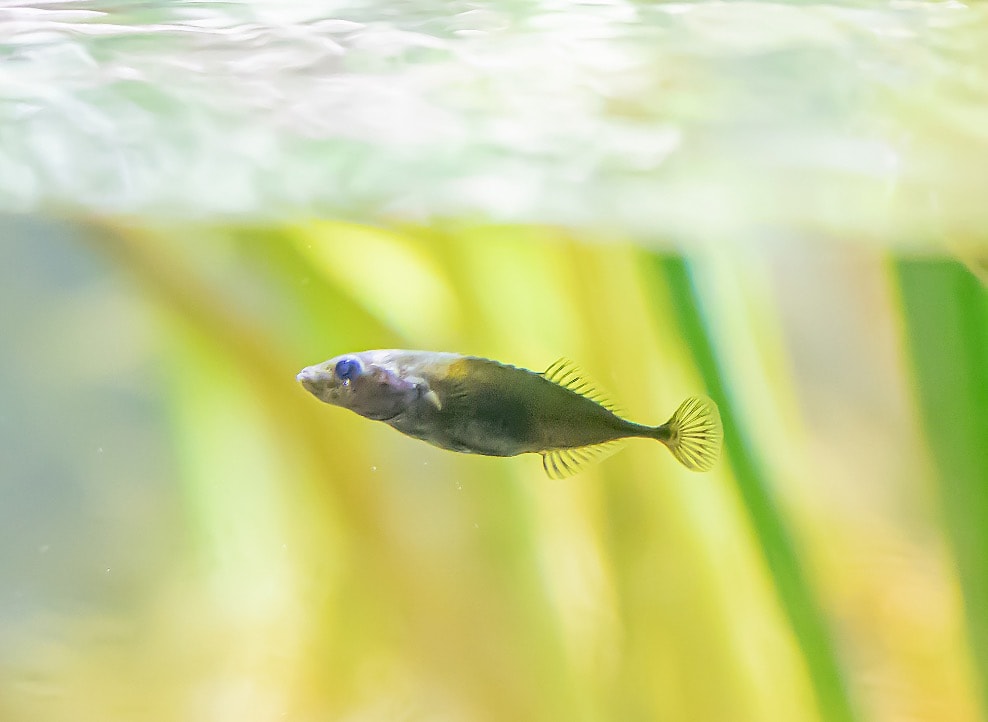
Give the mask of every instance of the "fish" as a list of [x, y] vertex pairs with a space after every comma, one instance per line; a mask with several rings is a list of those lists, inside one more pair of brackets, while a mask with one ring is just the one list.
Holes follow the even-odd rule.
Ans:
[[509, 457], [527, 453], [541, 454], [544, 472], [552, 479], [567, 478], [619, 449], [624, 440], [637, 437], [659, 440], [687, 470], [710, 471], [721, 453], [723, 430], [717, 405], [704, 395], [692, 396], [683, 401], [665, 424], [650, 426], [627, 421], [582, 370], [567, 358], [560, 358], [541, 373], [480, 357], [443, 352], [386, 349], [344, 354], [302, 369], [295, 378], [306, 390], [322, 402], [351, 410], [365, 418], [385, 423], [403, 434], [451, 451], [497, 457]]

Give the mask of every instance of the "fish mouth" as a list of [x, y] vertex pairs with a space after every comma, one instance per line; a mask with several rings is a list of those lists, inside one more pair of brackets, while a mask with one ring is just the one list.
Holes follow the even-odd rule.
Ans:
[[319, 389], [324, 388], [331, 387], [333, 379], [331, 374], [315, 367], [306, 367], [299, 372], [296, 376], [296, 380], [307, 390], [312, 393], [316, 393]]

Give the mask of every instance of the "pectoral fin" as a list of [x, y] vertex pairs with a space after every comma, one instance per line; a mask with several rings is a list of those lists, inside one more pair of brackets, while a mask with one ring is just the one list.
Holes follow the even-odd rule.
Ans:
[[407, 382], [412, 383], [418, 392], [419, 398], [423, 399], [438, 410], [442, 410], [443, 406], [442, 402], [438, 394], [430, 386], [426, 380], [418, 377], [410, 377]]
[[422, 397], [431, 404], [438, 410], [442, 410], [442, 404], [440, 399], [437, 393], [434, 390], [430, 389]]

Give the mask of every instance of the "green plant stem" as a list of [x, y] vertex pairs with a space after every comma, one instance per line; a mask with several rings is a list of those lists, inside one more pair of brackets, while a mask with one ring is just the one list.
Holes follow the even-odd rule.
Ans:
[[898, 262], [896, 269], [902, 296], [908, 348], [912, 361], [918, 405], [939, 478], [939, 491], [945, 524], [955, 556], [966, 610], [969, 642], [974, 656], [983, 709], [988, 710], [988, 294], [982, 284], [958, 262], [945, 260], [914, 260]]
[[827, 722], [851, 722], [858, 717], [851, 702], [828, 626], [818, 603], [801, 567], [796, 548], [785, 522], [767, 487], [766, 473], [752, 452], [753, 441], [739, 422], [738, 414], [726, 387], [723, 371], [715, 352], [709, 330], [700, 313], [702, 300], [692, 278], [689, 263], [680, 258], [652, 256], [650, 265], [654, 282], [665, 282], [674, 300], [672, 312], [710, 394], [720, 407], [725, 435], [725, 459], [731, 466], [743, 504], [774, 584], [783, 610], [801, 649], [820, 710], [821, 718]]

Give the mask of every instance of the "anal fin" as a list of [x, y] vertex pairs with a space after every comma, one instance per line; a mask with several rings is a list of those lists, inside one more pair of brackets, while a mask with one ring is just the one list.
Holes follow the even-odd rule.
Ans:
[[542, 453], [543, 467], [547, 476], [552, 479], [564, 479], [583, 471], [587, 466], [600, 461], [615, 453], [624, 447], [620, 441], [612, 441], [599, 444], [575, 448], [551, 450]]

